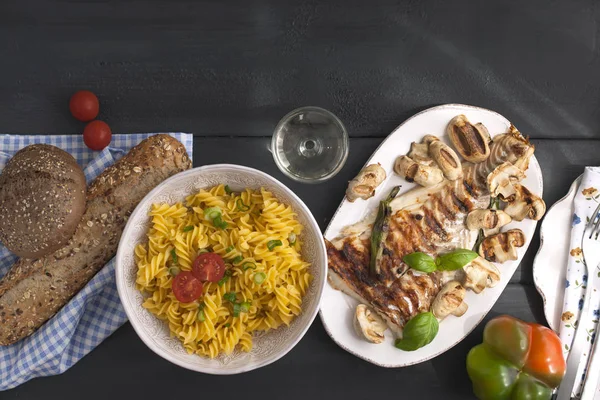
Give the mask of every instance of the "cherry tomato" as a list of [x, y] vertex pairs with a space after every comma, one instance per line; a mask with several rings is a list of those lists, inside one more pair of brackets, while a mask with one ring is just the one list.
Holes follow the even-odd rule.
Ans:
[[225, 271], [225, 264], [221, 256], [215, 253], [203, 253], [196, 258], [193, 263], [192, 272], [195, 277], [201, 281], [217, 282], [223, 278]]
[[84, 122], [90, 121], [96, 118], [99, 112], [99, 102], [97, 96], [89, 91], [83, 90], [77, 92], [71, 97], [69, 105], [73, 117]]
[[84, 144], [85, 142], [86, 146], [93, 150], [101, 150], [108, 146], [111, 140], [112, 134], [110, 127], [104, 122], [99, 120], [95, 120], [86, 125], [83, 134]]
[[182, 303], [189, 303], [198, 299], [203, 293], [203, 286], [202, 282], [194, 277], [190, 271], [184, 271], [175, 276], [172, 283], [172, 289], [176, 299]]

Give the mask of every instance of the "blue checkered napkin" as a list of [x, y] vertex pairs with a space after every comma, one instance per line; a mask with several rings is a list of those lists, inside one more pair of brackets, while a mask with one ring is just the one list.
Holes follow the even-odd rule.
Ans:
[[[11, 346], [0, 346], [0, 391], [13, 388], [35, 377], [56, 375], [64, 372], [87, 354], [124, 323], [127, 319], [119, 299], [115, 282], [115, 263], [114, 258], [55, 316], [31, 336]], [[13, 154], [25, 146], [36, 143], [54, 144], [72, 154], [84, 170], [88, 183], [121, 157], [132, 147], [153, 134], [131, 134], [129, 135], [113, 135], [111, 147], [99, 152], [90, 151], [84, 144], [81, 135], [44, 136], [40, 135], [0, 135], [0, 171]], [[17, 258], [0, 245], [0, 277], [4, 276]], [[169, 134], [182, 142], [187, 150], [190, 159], [192, 158], [193, 138], [191, 134], [179, 133]]]

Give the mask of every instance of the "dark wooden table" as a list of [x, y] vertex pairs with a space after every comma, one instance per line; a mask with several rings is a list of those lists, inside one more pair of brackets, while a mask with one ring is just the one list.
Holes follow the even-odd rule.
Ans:
[[[600, 164], [600, 62], [598, 46], [600, 4], [593, 0], [543, 1], [537, 0], [443, 1], [377, 1], [355, 0], [309, 1], [283, 0], [241, 1], [161, 0], [81, 1], [4, 0], [0, 2], [0, 132], [5, 133], [81, 133], [83, 126], [70, 117], [67, 104], [71, 93], [84, 87], [98, 93], [101, 103], [101, 116], [118, 133], [173, 131], [194, 132], [194, 165], [228, 162], [256, 167], [285, 182], [308, 204], [323, 229], [343, 196], [345, 185], [387, 134], [407, 117], [432, 105], [453, 102], [477, 105], [501, 112], [533, 140], [545, 178], [544, 198], [549, 206], [563, 195], [585, 165]], [[341, 398], [468, 399], [472, 396], [464, 365], [467, 350], [481, 340], [482, 325], [455, 348], [429, 362], [403, 369], [383, 369], [361, 361], [338, 347], [328, 336], [318, 318], [302, 341], [283, 359], [261, 370], [237, 376], [220, 377], [198, 374], [176, 367], [149, 351], [128, 323], [62, 376], [32, 380], [16, 389], [0, 393], [0, 399], [104, 399], [110, 398], [171, 399], [219, 397], [275, 399]], [[266, 148], [275, 123], [292, 108], [314, 104], [334, 111], [346, 124], [351, 136], [350, 156], [344, 169], [331, 181], [315, 186], [295, 183], [280, 174]], [[536, 236], [522, 264], [488, 317], [505, 312], [530, 321], [544, 322], [541, 300], [532, 283], [532, 261], [540, 241]]]

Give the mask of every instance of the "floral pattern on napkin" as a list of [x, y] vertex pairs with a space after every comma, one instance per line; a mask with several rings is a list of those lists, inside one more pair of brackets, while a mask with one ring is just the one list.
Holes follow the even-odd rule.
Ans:
[[559, 334], [564, 346], [562, 351], [567, 358], [576, 328], [581, 324], [587, 335], [588, 348], [584, 351], [578, 373], [579, 377], [575, 384], [574, 395], [580, 395], [582, 389], [581, 385], [585, 379], [588, 370], [587, 366], [592, 346], [595, 341], [600, 313], [600, 290], [595, 290], [591, 295], [591, 305], [592, 313], [586, 321], [579, 321], [579, 316], [583, 307], [585, 292], [590, 282], [596, 288], [600, 288], [600, 268], [596, 266], [589, 266], [586, 273], [586, 266], [581, 245], [583, 234], [591, 216], [600, 201], [600, 191], [596, 188], [600, 186], [600, 167], [587, 167], [574, 200], [574, 213], [572, 219], [572, 226], [570, 234], [570, 251], [568, 257], [562, 318], [559, 330]]

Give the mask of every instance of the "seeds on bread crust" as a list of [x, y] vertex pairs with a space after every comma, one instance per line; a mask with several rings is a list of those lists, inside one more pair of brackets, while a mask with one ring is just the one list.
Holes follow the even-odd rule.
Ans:
[[34, 144], [26, 147], [16, 153], [6, 166], [0, 176], [0, 216], [3, 222], [0, 226], [0, 241], [11, 251], [19, 256], [27, 258], [37, 258], [50, 253], [63, 246], [73, 234], [85, 209], [85, 197], [86, 183], [82, 170], [70, 154], [54, 146], [42, 144]]

